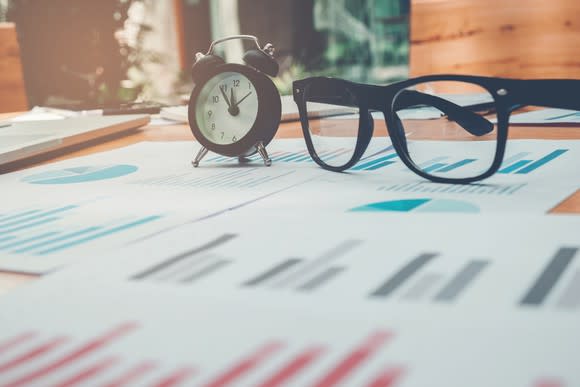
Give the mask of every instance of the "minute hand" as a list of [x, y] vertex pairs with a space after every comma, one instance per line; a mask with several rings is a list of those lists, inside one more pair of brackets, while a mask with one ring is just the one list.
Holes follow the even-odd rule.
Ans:
[[253, 93], [251, 92], [250, 92], [247, 94], [234, 104], [236, 105], [234, 106], [237, 106], [249, 96]]

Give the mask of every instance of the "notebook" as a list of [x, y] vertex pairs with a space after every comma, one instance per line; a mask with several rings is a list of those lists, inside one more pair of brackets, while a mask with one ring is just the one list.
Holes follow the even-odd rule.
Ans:
[[149, 115], [120, 115], [116, 116], [93, 116], [73, 117], [55, 120], [30, 121], [21, 122], [17, 121], [0, 121], [0, 165], [9, 163], [48, 152], [79, 144], [102, 137], [138, 128], [147, 124], [150, 120]]

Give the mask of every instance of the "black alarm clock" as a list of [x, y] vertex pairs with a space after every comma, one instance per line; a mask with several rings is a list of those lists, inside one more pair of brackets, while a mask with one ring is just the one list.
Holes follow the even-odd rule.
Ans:
[[[278, 64], [273, 56], [274, 48], [270, 43], [261, 48], [256, 37], [248, 35], [236, 35], [213, 41], [206, 55], [198, 52], [192, 70], [192, 75], [195, 85], [190, 98], [188, 109], [189, 125], [195, 138], [202, 146], [192, 163], [196, 168], [209, 150], [228, 157], [236, 157], [241, 161], [258, 152], [266, 165], [270, 167], [271, 161], [265, 148], [274, 137], [281, 119], [281, 98], [273, 82], [268, 76], [275, 77], [278, 72]], [[246, 52], [243, 57], [244, 64], [227, 63], [213, 52], [215, 45], [233, 39], [251, 40], [256, 47]]]

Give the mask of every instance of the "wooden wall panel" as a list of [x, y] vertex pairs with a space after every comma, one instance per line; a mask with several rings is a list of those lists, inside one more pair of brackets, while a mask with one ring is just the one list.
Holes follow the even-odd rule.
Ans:
[[18, 42], [14, 25], [10, 23], [0, 23], [0, 112], [22, 111], [28, 109], [28, 105], [24, 83]]
[[410, 49], [410, 76], [440, 73], [471, 74], [523, 78], [580, 78], [580, 0], [411, 0]]

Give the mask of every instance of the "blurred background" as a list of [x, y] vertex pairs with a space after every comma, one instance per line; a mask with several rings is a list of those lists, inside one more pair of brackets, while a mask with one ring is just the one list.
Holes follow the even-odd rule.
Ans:
[[[282, 71], [276, 81], [282, 95], [290, 93], [291, 80], [313, 75], [333, 75], [364, 82], [385, 83], [407, 77], [409, 45], [409, 0], [98, 0], [0, 0], [0, 21], [14, 22], [16, 28], [29, 107], [34, 105], [86, 108], [139, 100], [155, 101], [170, 104], [178, 103], [191, 92], [192, 85], [188, 74], [196, 51], [206, 51], [212, 40], [232, 34], [255, 34], [262, 45], [269, 42], [275, 45]], [[223, 46], [221, 54], [229, 61], [239, 61], [244, 49], [240, 41]]]

